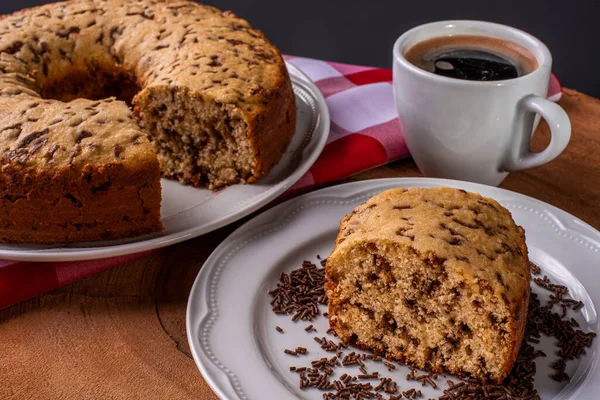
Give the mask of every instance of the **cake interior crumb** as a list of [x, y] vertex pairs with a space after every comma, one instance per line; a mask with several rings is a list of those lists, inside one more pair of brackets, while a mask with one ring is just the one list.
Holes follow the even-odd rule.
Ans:
[[503, 365], [495, 360], [505, 360], [511, 347], [508, 332], [512, 331], [510, 324], [510, 311], [501, 298], [488, 291], [480, 284], [455, 274], [448, 274], [443, 263], [434, 258], [423, 260], [411, 253], [411, 249], [399, 250], [373, 243], [366, 243], [353, 249], [342, 259], [338, 259], [331, 272], [337, 285], [333, 290], [339, 302], [339, 313], [333, 317], [338, 334], [359, 346], [372, 349], [377, 353], [385, 354], [401, 362], [409, 361], [420, 368], [437, 372], [448, 370], [455, 372], [463, 371], [465, 377], [476, 376], [492, 377], [501, 375]]

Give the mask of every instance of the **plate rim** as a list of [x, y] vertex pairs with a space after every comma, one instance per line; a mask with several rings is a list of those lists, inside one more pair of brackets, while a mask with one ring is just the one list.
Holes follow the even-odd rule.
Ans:
[[286, 178], [273, 186], [274, 190], [259, 201], [238, 208], [220, 221], [209, 226], [200, 228], [194, 227], [162, 236], [145, 238], [141, 235], [139, 241], [110, 245], [100, 245], [93, 247], [70, 248], [66, 246], [47, 249], [0, 249], [0, 259], [10, 261], [41, 262], [61, 262], [95, 260], [148, 252], [162, 248], [200, 236], [221, 228], [249, 215], [272, 202], [296, 183], [307, 173], [317, 160], [327, 143], [330, 129], [330, 115], [328, 106], [322, 93], [315, 84], [307, 75], [294, 65], [286, 61], [285, 63], [293, 84], [309, 90], [315, 102], [315, 109], [318, 117], [317, 126], [313, 134], [315, 148], [304, 161]]
[[[199, 335], [203, 321], [211, 317], [212, 311], [209, 302], [210, 291], [202, 291], [198, 289], [203, 284], [208, 290], [209, 279], [216, 268], [223, 262], [223, 258], [227, 258], [226, 253], [233, 253], [243, 246], [239, 244], [232, 246], [234, 240], [257, 229], [253, 225], [264, 225], [262, 219], [266, 219], [270, 215], [279, 215], [284, 207], [291, 210], [296, 208], [313, 197], [325, 196], [330, 192], [342, 190], [347, 188], [356, 193], [347, 195], [342, 198], [356, 196], [362, 186], [366, 186], [365, 191], [380, 191], [395, 185], [427, 186], [432, 185], [436, 187], [454, 187], [476, 192], [478, 188], [511, 196], [518, 200], [530, 201], [553, 212], [567, 216], [579, 226], [566, 227], [558, 225], [560, 230], [577, 232], [591, 244], [591, 250], [600, 254], [600, 231], [579, 218], [559, 208], [530, 196], [502, 188], [470, 182], [438, 178], [416, 177], [398, 177], [390, 178], [371, 179], [335, 185], [310, 192], [286, 201], [260, 213], [244, 223], [225, 238], [215, 249], [206, 260], [197, 275], [190, 292], [186, 310], [186, 334], [193, 359], [205, 380], [221, 400], [236, 400], [240, 397], [228, 397], [222, 385], [233, 390], [231, 378], [224, 370], [229, 370], [225, 365], [216, 366], [214, 360], [203, 361], [204, 356], [199, 341]], [[596, 371], [600, 363], [600, 357], [589, 366]], [[558, 234], [576, 242], [584, 240], [570, 237], [566, 234]], [[195, 310], [201, 306], [208, 310], [200, 317], [201, 313]], [[268, 220], [277, 222], [285, 218], [279, 216]], [[557, 394], [556, 399], [564, 399], [563, 391]], [[597, 236], [593, 239], [590, 235]]]

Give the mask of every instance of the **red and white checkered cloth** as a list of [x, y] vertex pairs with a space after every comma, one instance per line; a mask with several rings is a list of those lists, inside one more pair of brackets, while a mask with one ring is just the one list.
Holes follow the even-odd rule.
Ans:
[[[301, 70], [314, 81], [325, 97], [330, 110], [331, 124], [329, 139], [322, 153], [310, 170], [290, 191], [294, 193], [307, 190], [315, 186], [335, 181], [368, 169], [409, 156], [396, 114], [391, 83], [393, 73], [388, 69], [358, 66], [287, 56], [287, 60]], [[131, 260], [141, 257], [144, 253], [106, 259], [77, 262], [56, 262], [44, 263], [0, 261], [0, 309], [13, 304]], [[561, 94], [561, 85], [553, 75], [548, 95], [550, 99], [557, 101]]]

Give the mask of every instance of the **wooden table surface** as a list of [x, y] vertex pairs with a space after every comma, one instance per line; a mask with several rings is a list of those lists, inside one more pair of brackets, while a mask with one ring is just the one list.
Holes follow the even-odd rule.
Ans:
[[[168, 248], [0, 311], [0, 399], [217, 399], [203, 379], [190, 355], [185, 329], [185, 311], [189, 292], [196, 275], [209, 254], [239, 223], [212, 233]], [[560, 104], [570, 116], [573, 130], [571, 143], [559, 158], [542, 167], [512, 174], [502, 183], [501, 187], [537, 198], [567, 211], [600, 229], [600, 101], [566, 88]], [[404, 160], [353, 176], [345, 181], [390, 177], [421, 176], [412, 160]], [[549, 140], [548, 127], [542, 123], [532, 145], [533, 150], [540, 150]]]

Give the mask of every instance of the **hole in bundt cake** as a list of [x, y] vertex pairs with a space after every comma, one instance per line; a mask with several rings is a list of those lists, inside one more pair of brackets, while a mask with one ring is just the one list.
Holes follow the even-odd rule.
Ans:
[[99, 70], [95, 68], [88, 70], [70, 70], [68, 73], [40, 83], [40, 93], [43, 98], [68, 102], [78, 98], [84, 98], [92, 100], [99, 100], [114, 97], [118, 100], [126, 102], [131, 107], [133, 98], [141, 89], [134, 78], [130, 74], [125, 71], [120, 71], [116, 69], [112, 71]]

